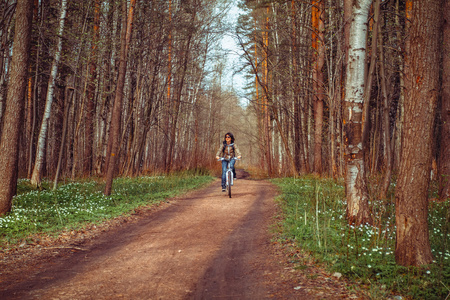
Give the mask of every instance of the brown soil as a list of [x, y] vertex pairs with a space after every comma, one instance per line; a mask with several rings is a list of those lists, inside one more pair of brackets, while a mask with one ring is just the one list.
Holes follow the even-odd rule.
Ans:
[[269, 227], [276, 223], [277, 207], [274, 201], [277, 192], [275, 187], [266, 181], [241, 180], [236, 181], [231, 199], [221, 191], [219, 180], [205, 188], [168, 201], [157, 208], [144, 209], [131, 216], [119, 218], [81, 231], [68, 232], [53, 240], [40, 239], [33, 245], [25, 245], [0, 254], [0, 299], [340, 299], [363, 299], [355, 292], [350, 292], [346, 283], [328, 274], [311, 263], [300, 266], [291, 262], [300, 255], [298, 251], [290, 250], [289, 244], [273, 242]]

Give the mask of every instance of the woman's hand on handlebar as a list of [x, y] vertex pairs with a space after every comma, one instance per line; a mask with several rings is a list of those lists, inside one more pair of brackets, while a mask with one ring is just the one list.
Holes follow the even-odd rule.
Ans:
[[[218, 156], [216, 156], [216, 160], [225, 160], [225, 158], [222, 158]], [[232, 159], [236, 160], [240, 160], [241, 158], [241, 156], [236, 157], [232, 158]]]

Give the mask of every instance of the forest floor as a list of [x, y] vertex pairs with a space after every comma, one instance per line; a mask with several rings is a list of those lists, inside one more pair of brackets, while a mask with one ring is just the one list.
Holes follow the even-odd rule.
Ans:
[[276, 187], [266, 181], [246, 180], [243, 172], [239, 170], [238, 176], [231, 199], [221, 191], [219, 180], [204, 188], [167, 201], [155, 208], [141, 210], [132, 215], [119, 218], [76, 231], [69, 231], [55, 238], [36, 239], [34, 244], [24, 244], [0, 253], [0, 299], [367, 299], [360, 293], [344, 280], [328, 273], [313, 263], [298, 265], [292, 257], [300, 254], [285, 243], [276, 242], [274, 231], [269, 229], [275, 225], [279, 211], [274, 199], [277, 194]]

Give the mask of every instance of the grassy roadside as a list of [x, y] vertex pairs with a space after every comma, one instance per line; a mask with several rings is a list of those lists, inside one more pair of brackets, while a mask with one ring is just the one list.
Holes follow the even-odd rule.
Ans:
[[370, 203], [373, 216], [375, 222], [374, 226], [349, 226], [345, 219], [346, 205], [343, 183], [336, 183], [332, 180], [312, 177], [274, 179], [274, 183], [279, 186], [282, 194], [279, 199], [283, 212], [283, 221], [280, 225], [283, 239], [293, 241], [297, 247], [310, 254], [318, 263], [322, 264], [332, 272], [338, 272], [363, 286], [371, 299], [388, 299], [396, 295], [400, 295], [413, 299], [446, 299], [450, 293], [450, 252], [449, 247], [450, 233], [450, 226], [446, 218], [450, 203], [430, 203], [429, 216], [430, 240], [434, 258], [433, 264], [419, 268], [407, 268], [396, 265], [394, 256], [395, 242], [395, 209], [393, 199], [383, 200], [377, 200], [371, 199]]
[[195, 176], [191, 174], [181, 174], [172, 176], [147, 176], [131, 178], [119, 178], [114, 180], [112, 196], [104, 196], [103, 191], [105, 186], [103, 182], [99, 181], [72, 182], [60, 186], [55, 190], [50, 189], [50, 183], [44, 183], [43, 188], [39, 190], [33, 189], [27, 180], [19, 180], [18, 187], [18, 194], [14, 197], [12, 211], [7, 215], [0, 218], [0, 249], [14, 245], [35, 234], [47, 234], [54, 235], [64, 230], [80, 228], [91, 223], [96, 223], [122, 215], [131, 213], [136, 209], [143, 206], [157, 205], [166, 199], [203, 186], [214, 179], [209, 176]]

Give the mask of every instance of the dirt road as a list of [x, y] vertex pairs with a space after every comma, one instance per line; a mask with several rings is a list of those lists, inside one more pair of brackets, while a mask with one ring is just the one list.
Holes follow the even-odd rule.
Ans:
[[[103, 232], [94, 239], [89, 239], [64, 247], [46, 247], [54, 253], [28, 260], [19, 266], [16, 260], [17, 271], [2, 272], [0, 283], [0, 299], [7, 299], [274, 299], [334, 299], [336, 291], [328, 292], [304, 288], [314, 283], [299, 282], [301, 276], [291, 276], [294, 271], [285, 266], [275, 254], [268, 228], [276, 211], [274, 200], [276, 189], [270, 183], [262, 181], [237, 180], [231, 199], [221, 192], [219, 180], [203, 189], [172, 200], [161, 209], [145, 212], [134, 220]], [[340, 297], [347, 295], [342, 286], [338, 284]], [[7, 256], [0, 268], [8, 269]]]

